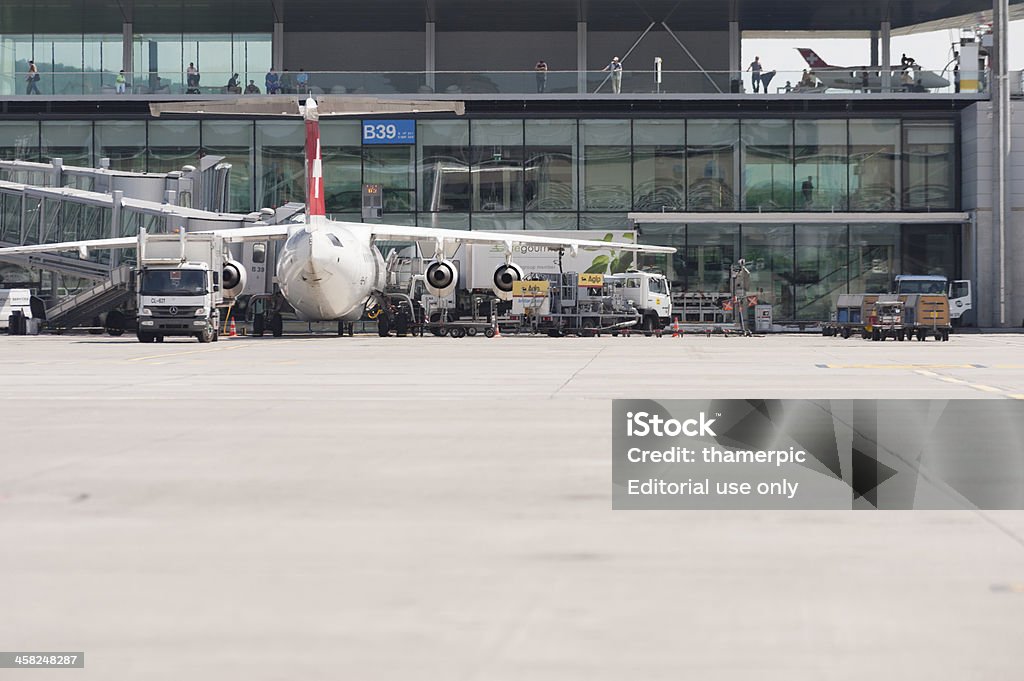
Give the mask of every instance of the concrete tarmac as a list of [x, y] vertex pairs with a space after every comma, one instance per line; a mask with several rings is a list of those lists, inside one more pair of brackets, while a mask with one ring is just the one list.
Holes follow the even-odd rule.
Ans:
[[552, 339], [546, 338], [237, 338], [206, 346], [189, 340], [152, 344], [95, 336], [0, 338], [0, 650], [85, 651], [86, 669], [74, 671], [0, 672], [0, 678], [153, 679], [564, 680], [568, 679], [917, 680], [1017, 678], [1024, 663], [1024, 512], [616, 512], [611, 510], [611, 398], [1024, 398], [1024, 335], [956, 335], [947, 343], [846, 340], [816, 336]]

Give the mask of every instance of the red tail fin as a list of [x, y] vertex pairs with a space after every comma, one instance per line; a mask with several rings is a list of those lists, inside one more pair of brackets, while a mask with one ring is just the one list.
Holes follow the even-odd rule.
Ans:
[[831, 66], [823, 60], [812, 50], [808, 48], [797, 48], [801, 55], [812, 69], [815, 68], [825, 68]]
[[325, 207], [324, 186], [321, 151], [321, 145], [317, 105], [310, 97], [306, 102], [304, 118], [305, 116], [306, 137], [305, 146], [307, 186], [306, 197], [306, 212], [307, 218], [314, 216], [322, 216], [326, 214]]

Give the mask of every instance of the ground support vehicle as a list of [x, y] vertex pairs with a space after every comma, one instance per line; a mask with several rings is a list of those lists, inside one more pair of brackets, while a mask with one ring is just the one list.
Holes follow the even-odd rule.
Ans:
[[883, 341], [890, 337], [898, 341], [903, 341], [905, 337], [904, 318], [904, 302], [894, 295], [881, 296], [874, 302], [865, 327], [870, 327], [871, 341]]
[[141, 229], [139, 236], [136, 276], [138, 320], [137, 337], [140, 342], [162, 342], [166, 336], [193, 336], [203, 343], [218, 341], [221, 316], [220, 308], [228, 304], [244, 289], [246, 270], [241, 264], [233, 260], [222, 237], [203, 233], [150, 234]]

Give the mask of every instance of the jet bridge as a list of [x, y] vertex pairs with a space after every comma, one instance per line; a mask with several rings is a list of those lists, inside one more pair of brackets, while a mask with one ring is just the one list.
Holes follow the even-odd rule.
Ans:
[[[214, 183], [201, 183], [188, 165], [183, 171], [158, 175], [93, 169], [15, 161], [0, 161], [0, 247], [136, 236], [142, 228], [151, 233], [221, 229], [285, 222], [304, 212], [303, 204], [292, 203], [282, 207], [243, 214], [198, 209], [191, 206], [200, 195], [200, 205], [226, 205], [227, 173], [231, 167], [212, 158], [198, 172], [226, 171], [207, 175]], [[66, 329], [117, 307], [130, 298], [131, 268], [136, 260], [133, 248], [79, 253], [40, 253], [0, 256], [0, 261], [51, 273], [48, 299], [50, 323]], [[77, 295], [62, 296], [60, 282], [74, 279], [92, 283], [79, 283]], [[237, 243], [236, 259], [248, 265], [254, 245]], [[265, 276], [253, 278], [263, 294], [270, 283]]]

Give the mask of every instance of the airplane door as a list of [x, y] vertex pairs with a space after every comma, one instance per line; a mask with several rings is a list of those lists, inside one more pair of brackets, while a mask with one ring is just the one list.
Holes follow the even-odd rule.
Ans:
[[268, 244], [264, 242], [243, 243], [243, 263], [248, 270], [248, 279], [244, 293], [250, 295], [272, 293], [267, 288], [268, 278], [267, 274], [268, 266]]

